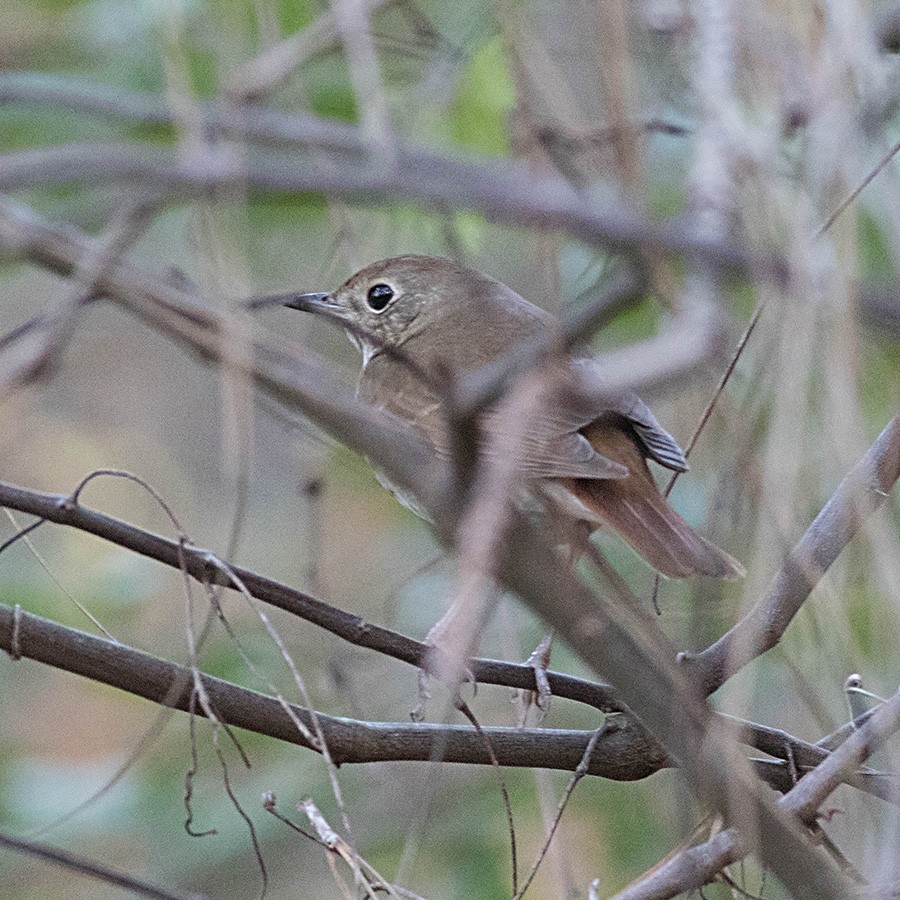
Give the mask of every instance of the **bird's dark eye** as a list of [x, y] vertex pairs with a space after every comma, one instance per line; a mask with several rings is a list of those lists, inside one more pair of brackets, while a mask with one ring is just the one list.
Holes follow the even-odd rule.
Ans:
[[382, 312], [394, 297], [394, 291], [389, 285], [382, 283], [377, 283], [369, 288], [367, 295], [367, 304], [370, 309], [375, 312]]

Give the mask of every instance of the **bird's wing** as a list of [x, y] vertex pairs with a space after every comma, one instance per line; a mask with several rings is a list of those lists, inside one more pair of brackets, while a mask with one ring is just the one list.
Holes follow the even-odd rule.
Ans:
[[630, 472], [626, 467], [598, 453], [581, 433], [571, 432], [539, 435], [532, 433], [521, 442], [518, 450], [520, 471], [529, 478], [565, 478], [614, 479], [626, 477]]
[[[661, 427], [648, 407], [633, 392], [613, 397], [602, 393], [602, 381], [598, 381], [597, 363], [590, 359], [579, 359], [572, 362], [576, 391], [550, 396], [539, 419], [520, 430], [515, 445], [520, 470], [527, 478], [564, 478], [611, 479], [627, 477], [629, 468], [597, 451], [581, 431], [605, 413], [619, 414], [627, 419], [648, 455], [664, 466], [680, 472], [688, 468], [683, 453], [675, 440]], [[392, 370], [387, 387], [363, 376], [360, 393], [367, 401], [400, 417], [419, 429], [441, 455], [448, 453], [447, 420], [438, 397], [422, 387], [414, 376], [392, 361], [385, 360]], [[485, 452], [504, 452], [503, 430], [509, 428], [508, 420], [498, 409], [486, 415], [482, 423], [485, 435], [491, 435], [482, 445]]]
[[575, 378], [576, 396], [569, 404], [554, 413], [558, 421], [557, 427], [578, 432], [605, 414], [619, 414], [627, 420], [646, 451], [646, 455], [668, 469], [679, 472], [688, 471], [688, 465], [683, 451], [677, 442], [660, 424], [648, 406], [633, 391], [626, 391], [613, 395], [603, 392], [603, 369], [597, 360], [589, 358], [581, 358], [573, 361], [572, 368]]

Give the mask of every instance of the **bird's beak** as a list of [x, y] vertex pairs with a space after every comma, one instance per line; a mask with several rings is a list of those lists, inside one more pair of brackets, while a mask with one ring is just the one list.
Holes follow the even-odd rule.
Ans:
[[248, 308], [254, 310], [274, 305], [281, 305], [288, 308], [313, 313], [321, 313], [334, 315], [336, 307], [328, 302], [329, 292], [314, 292], [302, 294], [286, 294], [254, 297], [247, 302]]
[[327, 302], [329, 295], [327, 292], [315, 292], [295, 295], [287, 295], [284, 299], [283, 305], [288, 308], [313, 313], [326, 313], [333, 312], [333, 305]]

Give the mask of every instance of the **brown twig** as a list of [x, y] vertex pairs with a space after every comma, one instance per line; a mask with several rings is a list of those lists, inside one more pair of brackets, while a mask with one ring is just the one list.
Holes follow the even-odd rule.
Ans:
[[[876, 712], [876, 714], [815, 770], [806, 775], [781, 799], [780, 805], [809, 826], [815, 822], [818, 809], [840, 782], [842, 775], [853, 770], [900, 728], [900, 690]], [[685, 849], [616, 896], [613, 900], [666, 900], [706, 884], [727, 866], [742, 858], [749, 850], [733, 829], [726, 829], [705, 843]], [[814, 893], [803, 892], [796, 895], [814, 897]]]
[[0, 845], [18, 852], [29, 855], [76, 873], [119, 888], [133, 895], [158, 900], [201, 900], [202, 895], [197, 894], [185, 895], [168, 891], [112, 868], [69, 852], [40, 843], [0, 833]]

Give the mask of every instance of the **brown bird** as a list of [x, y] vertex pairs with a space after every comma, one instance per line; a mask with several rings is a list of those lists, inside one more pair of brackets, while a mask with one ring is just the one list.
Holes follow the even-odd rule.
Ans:
[[[333, 291], [281, 297], [288, 307], [323, 315], [344, 326], [363, 356], [359, 393], [367, 402], [396, 414], [421, 429], [438, 452], [446, 452], [449, 440], [439, 394], [416, 373], [450, 371], [457, 375], [475, 371], [520, 345], [557, 328], [554, 318], [497, 280], [442, 257], [407, 255], [371, 263]], [[524, 476], [543, 480], [572, 516], [593, 528], [609, 524], [660, 574], [675, 579], [700, 574], [735, 580], [745, 573], [740, 564], [690, 527], [659, 492], [647, 463], [648, 458], [677, 473], [688, 470], [683, 451], [637, 395], [629, 391], [611, 399], [557, 405], [547, 410], [519, 453]], [[571, 375], [580, 383], [603, 381], [596, 359], [572, 356], [567, 361]], [[400, 500], [419, 513], [414, 499], [396, 492]]]

